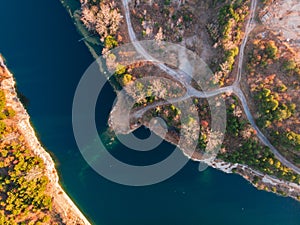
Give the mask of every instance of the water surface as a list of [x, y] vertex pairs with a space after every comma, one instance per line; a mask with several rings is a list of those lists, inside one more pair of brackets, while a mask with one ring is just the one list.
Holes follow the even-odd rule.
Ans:
[[[18, 88], [29, 100], [28, 110], [34, 125], [45, 147], [51, 151], [55, 157], [63, 186], [76, 203], [94, 224], [109, 225], [163, 225], [167, 224], [180, 225], [300, 225], [300, 204], [293, 200], [257, 190], [240, 177], [236, 175], [228, 175], [213, 169], [209, 169], [201, 173], [197, 170], [199, 164], [191, 162], [175, 176], [168, 180], [159, 184], [145, 187], [129, 187], [116, 184], [106, 180], [90, 169], [81, 156], [75, 142], [72, 131], [71, 117], [72, 101], [76, 86], [85, 70], [93, 60], [84, 44], [78, 41], [80, 38], [70, 17], [58, 0], [28, 1], [9, 0], [2, 1], [0, 19], [1, 32], [0, 39], [0, 51], [6, 58], [9, 67], [17, 79]], [[97, 107], [97, 124], [100, 132], [105, 131], [107, 127], [107, 117], [113, 100], [115, 96], [111, 88], [107, 85]], [[145, 162], [156, 161], [159, 157], [169, 154], [174, 146], [164, 143], [150, 155], [139, 159]], [[124, 160], [133, 161], [137, 158], [136, 154], [117, 143], [110, 152]], [[143, 135], [148, 131], [140, 129], [137, 134]]]

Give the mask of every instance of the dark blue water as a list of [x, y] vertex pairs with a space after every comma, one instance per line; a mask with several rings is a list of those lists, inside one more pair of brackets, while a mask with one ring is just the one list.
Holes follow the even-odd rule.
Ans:
[[[93, 60], [84, 44], [78, 42], [79, 36], [76, 31], [72, 21], [58, 0], [28, 1], [10, 0], [1, 2], [0, 24], [1, 28], [0, 43], [0, 51], [6, 58], [9, 67], [16, 77], [19, 91], [23, 93], [30, 101], [28, 108], [33, 123], [45, 147], [51, 151], [55, 157], [60, 174], [62, 184], [77, 204], [94, 224], [109, 225], [163, 225], [167, 224], [180, 225], [300, 225], [300, 204], [291, 199], [279, 197], [272, 194], [256, 190], [244, 180], [237, 175], [227, 175], [213, 169], [209, 169], [201, 173], [197, 169], [199, 164], [191, 162], [175, 176], [165, 182], [152, 186], [136, 188], [119, 185], [108, 181], [98, 175], [89, 168], [81, 156], [75, 142], [72, 131], [71, 119], [72, 101], [76, 86], [86, 68]], [[97, 123], [102, 131], [106, 131], [106, 121], [114, 94], [108, 84], [104, 92], [106, 98], [100, 99], [97, 108]], [[111, 151], [116, 155], [131, 160], [136, 156], [121, 145], [116, 145]], [[151, 155], [152, 159], [170, 153], [174, 147], [165, 143]], [[143, 135], [145, 130], [141, 129], [139, 134]]]

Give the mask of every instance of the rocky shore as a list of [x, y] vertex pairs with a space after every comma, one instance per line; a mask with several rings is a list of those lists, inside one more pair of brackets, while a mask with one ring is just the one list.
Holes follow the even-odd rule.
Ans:
[[[234, 173], [241, 175], [245, 179], [250, 182], [253, 186], [260, 190], [262, 190], [275, 193], [282, 196], [290, 197], [300, 202], [300, 185], [293, 183], [281, 180], [277, 178], [264, 174], [249, 167], [250, 166], [235, 163], [235, 164], [224, 162], [220, 160], [215, 160], [207, 164], [210, 166], [221, 171], [229, 174]], [[191, 160], [200, 161], [197, 159], [193, 159]]]
[[[300, 185], [298, 184], [285, 181], [272, 176], [267, 175], [260, 172], [251, 168], [247, 165], [242, 164], [225, 162], [217, 158], [209, 160], [203, 160], [201, 155], [196, 152], [191, 156], [190, 152], [186, 149], [178, 147], [182, 150], [183, 154], [191, 160], [202, 163], [206, 164], [206, 165], [226, 173], [229, 174], [238, 174], [251, 183], [255, 187], [260, 190], [271, 192], [285, 197], [290, 197], [300, 202]], [[142, 123], [138, 126], [131, 125], [131, 130], [114, 131], [117, 133], [127, 134], [132, 132], [136, 129], [143, 125], [151, 129], [151, 127], [148, 122], [142, 121]], [[176, 139], [171, 135], [167, 135], [163, 138], [170, 143], [176, 145]], [[123, 110], [115, 106], [112, 111], [121, 111]], [[110, 116], [110, 121], [116, 119], [111, 117], [113, 115], [121, 115], [117, 113], [112, 114], [112, 112]], [[162, 134], [156, 130], [151, 130], [159, 136]]]
[[32, 152], [35, 155], [39, 157], [43, 160], [45, 167], [45, 175], [49, 178], [50, 184], [51, 194], [53, 198], [53, 209], [58, 213], [62, 220], [64, 224], [69, 225], [89, 225], [91, 224], [82, 213], [66, 193], [62, 188], [59, 183], [59, 177], [55, 167], [55, 164], [49, 153], [43, 148], [41, 144], [37, 138], [34, 130], [30, 123], [30, 117], [21, 102], [17, 95], [15, 85], [15, 81], [12, 74], [10, 72], [6, 67], [1, 56], [0, 57], [0, 66], [6, 70], [7, 77], [2, 81], [0, 86], [1, 90], [4, 90], [6, 97], [7, 105], [11, 107], [15, 110], [16, 114], [15, 118], [17, 127], [19, 132], [25, 137], [25, 142], [27, 146]]

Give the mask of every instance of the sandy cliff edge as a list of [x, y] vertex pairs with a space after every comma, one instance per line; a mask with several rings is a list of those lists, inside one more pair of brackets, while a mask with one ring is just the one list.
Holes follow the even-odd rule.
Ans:
[[11, 107], [15, 110], [16, 114], [17, 126], [21, 134], [25, 137], [25, 141], [29, 148], [34, 154], [42, 159], [45, 165], [46, 171], [45, 175], [49, 178], [52, 191], [53, 205], [57, 212], [59, 213], [65, 224], [69, 225], [70, 224], [91, 225], [91, 224], [59, 184], [59, 177], [56, 169], [55, 164], [49, 153], [44, 149], [39, 141], [36, 136], [33, 128], [30, 123], [30, 117], [17, 95], [15, 86], [16, 84], [13, 76], [10, 72], [5, 65], [2, 57], [0, 55], [0, 66], [6, 70], [8, 77], [1, 82], [0, 88], [5, 91], [6, 97], [7, 105]]

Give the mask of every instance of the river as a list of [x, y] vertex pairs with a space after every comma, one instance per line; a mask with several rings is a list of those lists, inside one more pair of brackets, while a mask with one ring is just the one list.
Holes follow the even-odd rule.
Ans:
[[[208, 169], [202, 173], [198, 172], [198, 164], [193, 162], [188, 163], [181, 171], [171, 178], [159, 184], [145, 187], [131, 187], [119, 185], [106, 180], [93, 171], [85, 162], [81, 156], [75, 142], [72, 130], [71, 117], [73, 96], [77, 85], [82, 75], [93, 59], [85, 45], [78, 41], [81, 37], [77, 32], [71, 18], [58, 0], [28, 1], [9, 0], [2, 1], [0, 19], [1, 32], [0, 39], [0, 52], [5, 56], [9, 68], [16, 78], [19, 91], [29, 99], [28, 111], [31, 116], [32, 122], [43, 144], [52, 154], [55, 159], [63, 187], [90, 220], [96, 225], [163, 225], [167, 224], [180, 225], [294, 225], [300, 225], [300, 204], [292, 199], [280, 197], [273, 194], [257, 190], [242, 178], [236, 175], [228, 175], [213, 169]], [[116, 156], [125, 161], [147, 163], [159, 160], [172, 152], [173, 146], [165, 142], [159, 147], [144, 157], [132, 151], [117, 143], [109, 150]], [[107, 129], [107, 118], [115, 95], [111, 87], [107, 85], [101, 94], [106, 97], [100, 99], [97, 108], [97, 123], [100, 133]], [[138, 136], [147, 136], [148, 130], [141, 128], [136, 132]]]

